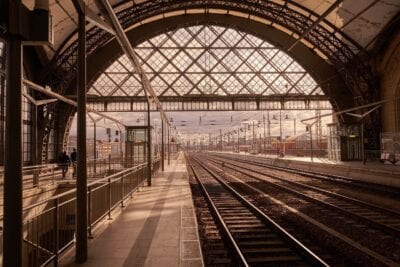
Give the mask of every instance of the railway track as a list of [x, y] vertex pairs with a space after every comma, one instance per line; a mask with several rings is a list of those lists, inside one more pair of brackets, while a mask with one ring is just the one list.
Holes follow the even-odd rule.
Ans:
[[[328, 208], [333, 209], [359, 220], [363, 221], [370, 226], [380, 230], [390, 235], [395, 235], [400, 236], [400, 213], [390, 210], [368, 203], [349, 197], [345, 196], [312, 186], [284, 179], [274, 175], [268, 174], [264, 172], [256, 170], [248, 166], [235, 164], [233, 163], [220, 160], [213, 160], [213, 162], [220, 163], [224, 162], [224, 166], [233, 170], [270, 184], [273, 186], [299, 196], [308, 200], [324, 206]], [[274, 179], [274, 180], [280, 183], [271, 182], [256, 176], [250, 174], [252, 173], [257, 174]]]
[[196, 161], [193, 164], [189, 163], [190, 167], [204, 194], [218, 224], [238, 264], [242, 266], [328, 266], [327, 264], [261, 211], [226, 183], [214, 172], [201, 163]]
[[[400, 217], [398, 213], [343, 196], [310, 186], [288, 181], [277, 177], [273, 177], [255, 169], [250, 166], [245, 167], [243, 164], [236, 165], [220, 158], [212, 160], [214, 165], [224, 169], [225, 173], [229, 170], [262, 182], [281, 191], [283, 190], [287, 194], [286, 199], [293, 202], [293, 195], [296, 197], [317, 205], [314, 210], [314, 219], [309, 218], [316, 226], [320, 225], [318, 217], [315, 214], [315, 210], [318, 210], [322, 217], [327, 214], [336, 221], [343, 221], [347, 231], [355, 230], [362, 233], [365, 232], [366, 240], [370, 236], [374, 236], [370, 242], [390, 244], [394, 247], [399, 246], [400, 221]], [[384, 249], [380, 248], [381, 252], [375, 252], [374, 249], [375, 244], [369, 247], [370, 244], [366, 244], [365, 241], [353, 240], [345, 235], [341, 234], [341, 228], [337, 231], [330, 228], [333, 226], [323, 226], [327, 232], [340, 237], [340, 239], [349, 245], [356, 247], [356, 249], [377, 260], [390, 266], [400, 266], [400, 257], [395, 255], [398, 251], [391, 255], [389, 252], [385, 254]], [[268, 176], [268, 180], [275, 180], [275, 182], [267, 181], [264, 176]], [[201, 158], [201, 162], [207, 162], [207, 159]], [[310, 216], [302, 216], [307, 218]], [[371, 229], [374, 229], [371, 234]], [[278, 193], [277, 195], [283, 196]], [[245, 184], [250, 181], [246, 181]]]
[[287, 167], [283, 167], [265, 163], [266, 162], [258, 162], [263, 159], [256, 157], [251, 157], [251, 160], [245, 159], [239, 156], [225, 155], [210, 153], [210, 155], [233, 160], [244, 163], [247, 163], [252, 165], [271, 169], [304, 176], [305, 177], [327, 181], [339, 184], [347, 185], [351, 185], [352, 187], [356, 187], [385, 195], [389, 194], [395, 198], [399, 198], [398, 188], [392, 188], [388, 186], [376, 184], [368, 182], [356, 180], [349, 177], [318, 172], [298, 169]]

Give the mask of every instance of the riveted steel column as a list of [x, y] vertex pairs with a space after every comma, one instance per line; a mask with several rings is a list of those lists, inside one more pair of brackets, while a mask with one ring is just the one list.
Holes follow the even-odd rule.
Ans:
[[75, 260], [78, 264], [86, 261], [88, 252], [87, 243], [87, 177], [86, 154], [86, 31], [85, 26], [86, 22], [85, 17], [85, 7], [81, 6], [78, 10], [79, 21], [78, 24], [78, 57], [77, 98], [77, 180], [76, 184], [77, 186], [76, 197], [77, 209], [76, 249]]
[[161, 122], [161, 126], [162, 130], [161, 135], [161, 164], [162, 170], [163, 172], [165, 167], [164, 164], [165, 157], [164, 144], [164, 121], [162, 118]]
[[[17, 34], [11, 34], [8, 37], [6, 47], [7, 64], [6, 91], [5, 145], [4, 162], [4, 208], [3, 243], [3, 266], [8, 267], [18, 267], [22, 266], [22, 171], [21, 108], [22, 72], [22, 38]], [[20, 15], [21, 5], [21, 1], [9, 1], [9, 28], [18, 31], [22, 17]]]

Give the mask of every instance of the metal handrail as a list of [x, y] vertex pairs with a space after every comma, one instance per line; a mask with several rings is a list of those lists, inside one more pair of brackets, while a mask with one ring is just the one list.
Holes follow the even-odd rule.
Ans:
[[[24, 227], [28, 229], [25, 238], [27, 243], [32, 244], [33, 254], [43, 260], [41, 267], [51, 262], [57, 262], [59, 255], [65, 251], [74, 243], [73, 234], [75, 230], [75, 219], [76, 213], [75, 206], [76, 198], [74, 194], [77, 189], [72, 189], [65, 192], [28, 206], [22, 210], [26, 213], [37, 210], [40, 214], [35, 214], [24, 221]], [[148, 170], [146, 163], [135, 166], [89, 183], [87, 192], [88, 200], [88, 236], [91, 237], [93, 228], [105, 217], [111, 218], [111, 211], [119, 206], [124, 207], [124, 200], [130, 196], [146, 181], [147, 173], [149, 170], [153, 173], [157, 171], [159, 167], [159, 160], [155, 159], [153, 162], [154, 169]], [[53, 237], [49, 239], [52, 243], [40, 244], [44, 241], [39, 238], [43, 233], [47, 233]], [[48, 257], [40, 248], [51, 251], [54, 256]], [[43, 210], [41, 210], [42, 206], [51, 204]]]

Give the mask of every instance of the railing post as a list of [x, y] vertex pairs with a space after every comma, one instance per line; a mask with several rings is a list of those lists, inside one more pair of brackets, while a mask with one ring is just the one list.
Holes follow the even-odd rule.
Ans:
[[108, 185], [109, 201], [108, 217], [109, 220], [113, 219], [111, 217], [112, 199], [111, 184], [111, 180], [112, 179], [108, 178]]
[[93, 239], [92, 230], [92, 188], [90, 185], [88, 188], [88, 237], [89, 239]]
[[55, 233], [54, 242], [55, 246], [54, 251], [55, 255], [54, 262], [54, 266], [56, 267], [58, 266], [59, 244], [59, 199], [57, 198], [53, 201], [55, 202], [54, 217], [54, 229]]
[[121, 208], [125, 207], [124, 204], [123, 200], [124, 202], [124, 174], [122, 174], [121, 181]]

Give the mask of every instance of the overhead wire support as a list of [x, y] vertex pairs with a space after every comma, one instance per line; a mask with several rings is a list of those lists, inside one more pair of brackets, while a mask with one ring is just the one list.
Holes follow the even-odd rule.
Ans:
[[162, 107], [161, 103], [158, 98], [154, 91], [148, 78], [147, 77], [145, 72], [141, 65], [135, 52], [118, 19], [110, 3], [106, 0], [96, 0], [95, 2], [103, 16], [104, 16], [110, 20], [115, 31], [115, 37], [119, 43], [123, 51], [128, 58], [132, 66], [141, 79], [144, 89], [148, 94], [146, 94], [147, 100], [149, 103], [154, 103], [159, 111], [162, 119], [170, 126], [170, 123], [166, 114]]

